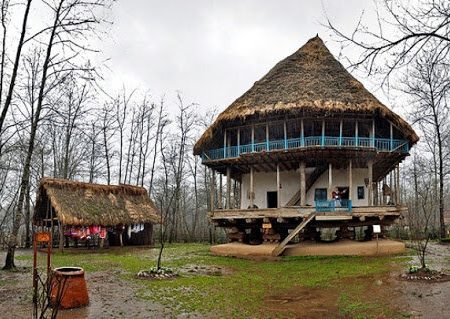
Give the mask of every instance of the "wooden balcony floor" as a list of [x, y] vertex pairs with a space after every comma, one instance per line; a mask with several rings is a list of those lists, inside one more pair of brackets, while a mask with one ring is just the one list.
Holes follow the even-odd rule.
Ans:
[[[256, 209], [219, 209], [208, 213], [209, 218], [213, 221], [219, 220], [242, 219], [278, 218], [303, 218], [316, 211], [315, 207], [309, 206], [305, 206], [303, 207], [286, 207], [278, 208]], [[378, 217], [381, 219], [385, 217], [397, 218], [407, 211], [407, 206], [359, 206], [353, 208], [351, 212], [345, 211], [322, 212], [316, 213], [316, 221], [339, 220], [350, 220], [354, 218], [374, 217]]]

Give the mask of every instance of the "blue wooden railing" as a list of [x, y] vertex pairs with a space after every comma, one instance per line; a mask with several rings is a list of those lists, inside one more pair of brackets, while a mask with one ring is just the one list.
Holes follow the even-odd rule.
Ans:
[[327, 212], [342, 211], [346, 211], [351, 212], [352, 210], [352, 201], [347, 199], [343, 199], [339, 200], [316, 200], [315, 203], [315, 207], [317, 212]]
[[262, 152], [313, 147], [325, 147], [348, 148], [371, 148], [381, 152], [392, 152], [409, 153], [409, 142], [406, 140], [402, 140], [378, 138], [354, 137], [339, 137], [317, 136], [309, 136], [311, 137], [271, 140], [263, 142], [223, 148], [204, 151], [202, 155], [202, 160], [204, 161], [238, 157], [242, 154], [256, 152]]

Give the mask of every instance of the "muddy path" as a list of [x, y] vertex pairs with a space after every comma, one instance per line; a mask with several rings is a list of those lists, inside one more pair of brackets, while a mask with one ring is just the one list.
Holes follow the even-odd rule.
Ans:
[[[405, 305], [411, 318], [435, 319], [450, 318], [450, 281], [438, 283], [432, 282], [421, 282], [399, 281], [397, 291], [401, 293], [400, 301]], [[443, 245], [432, 243], [429, 246], [427, 263], [431, 269], [445, 271], [448, 275], [450, 272], [450, 245]], [[413, 257], [415, 264], [418, 264], [417, 257]]]
[[[120, 272], [114, 271], [98, 271], [91, 273], [87, 273], [86, 278], [88, 286], [90, 305], [85, 308], [61, 311], [57, 314], [59, 319], [122, 318], [182, 318], [182, 315], [176, 315], [169, 309], [157, 303], [137, 298], [135, 293], [141, 287], [134, 283], [120, 278]], [[5, 319], [10, 319], [31, 318], [32, 312], [32, 270], [29, 264], [20, 260], [15, 263], [19, 268], [17, 272], [0, 271], [0, 318]], [[18, 251], [18, 255], [23, 254], [30, 254], [30, 251]], [[3, 260], [4, 256], [1, 253], [0, 260]]]

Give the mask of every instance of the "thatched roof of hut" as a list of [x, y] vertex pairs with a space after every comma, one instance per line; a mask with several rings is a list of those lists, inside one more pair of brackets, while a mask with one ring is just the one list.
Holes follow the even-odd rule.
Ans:
[[214, 134], [231, 122], [242, 122], [248, 119], [276, 115], [290, 115], [302, 114], [311, 112], [326, 115], [330, 115], [334, 113], [373, 114], [386, 118], [403, 131], [412, 144], [418, 142], [418, 137], [410, 125], [384, 105], [347, 71], [341, 63], [335, 59], [320, 38], [316, 35], [297, 51], [277, 64], [261, 79], [219, 115], [213, 124], [208, 128], [197, 142], [194, 148], [194, 154], [199, 155], [204, 148], [209, 146]]
[[160, 223], [160, 214], [152, 201], [151, 201], [145, 188], [129, 185], [106, 185], [86, 183], [62, 179], [42, 178], [38, 191], [33, 220], [35, 224], [39, 224], [44, 220], [50, 217], [49, 203], [53, 209], [54, 217], [66, 225], [78, 225], [82, 226], [95, 225], [112, 226], [120, 224], [153, 223]]

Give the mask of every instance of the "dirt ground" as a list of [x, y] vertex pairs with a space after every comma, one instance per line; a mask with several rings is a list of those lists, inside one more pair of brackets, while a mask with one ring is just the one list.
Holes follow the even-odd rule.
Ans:
[[[171, 311], [159, 304], [137, 298], [135, 295], [137, 288], [133, 283], [120, 279], [118, 273], [112, 273], [106, 272], [96, 272], [91, 274], [87, 273], [86, 278], [88, 285], [90, 304], [88, 307], [79, 309], [60, 311], [58, 314], [58, 319], [83, 319], [94, 318], [98, 319], [109, 318], [137, 318], [141, 319], [148, 318], [183, 318], [183, 315], [174, 316]], [[5, 280], [6, 284], [0, 286], [0, 318], [5, 319], [10, 319], [31, 318], [32, 310], [32, 292], [31, 269], [28, 264], [17, 261], [16, 265], [22, 268], [17, 272], [0, 271], [0, 282]], [[22, 251], [18, 250], [17, 255], [24, 254], [30, 254], [32, 251]], [[1, 252], [0, 260], [4, 260], [4, 256]]]
[[[395, 272], [381, 278], [370, 276], [366, 276], [335, 284], [328, 288], [312, 288], [296, 287], [275, 295], [269, 293], [264, 300], [264, 313], [282, 314], [289, 318], [306, 318], [310, 319], [333, 318], [351, 318], [339, 307], [340, 290], [339, 285], [346, 286], [352, 285], [361, 287], [361, 298], [369, 300], [377, 300], [377, 304], [385, 304], [391, 307], [400, 309], [405, 318], [416, 318], [425, 319], [450, 318], [450, 282], [439, 283], [403, 281], [398, 279], [400, 272], [405, 269], [399, 269]], [[60, 312], [58, 318], [82, 319], [89, 318], [200, 318], [199, 314], [190, 314], [174, 315], [171, 310], [155, 302], [141, 300], [135, 295], [139, 287], [134, 283], [123, 280], [118, 272], [97, 271], [87, 275], [90, 300], [90, 306], [86, 308]], [[31, 318], [31, 270], [30, 265], [19, 262], [17, 266], [26, 267], [17, 272], [10, 272], [0, 271], [0, 318]], [[431, 244], [428, 257], [430, 268], [450, 272], [450, 245]], [[19, 251], [19, 254], [29, 254], [29, 251]], [[5, 257], [0, 253], [0, 261]], [[379, 318], [392, 318], [388, 315]], [[205, 315], [213, 318], [213, 314]]]

